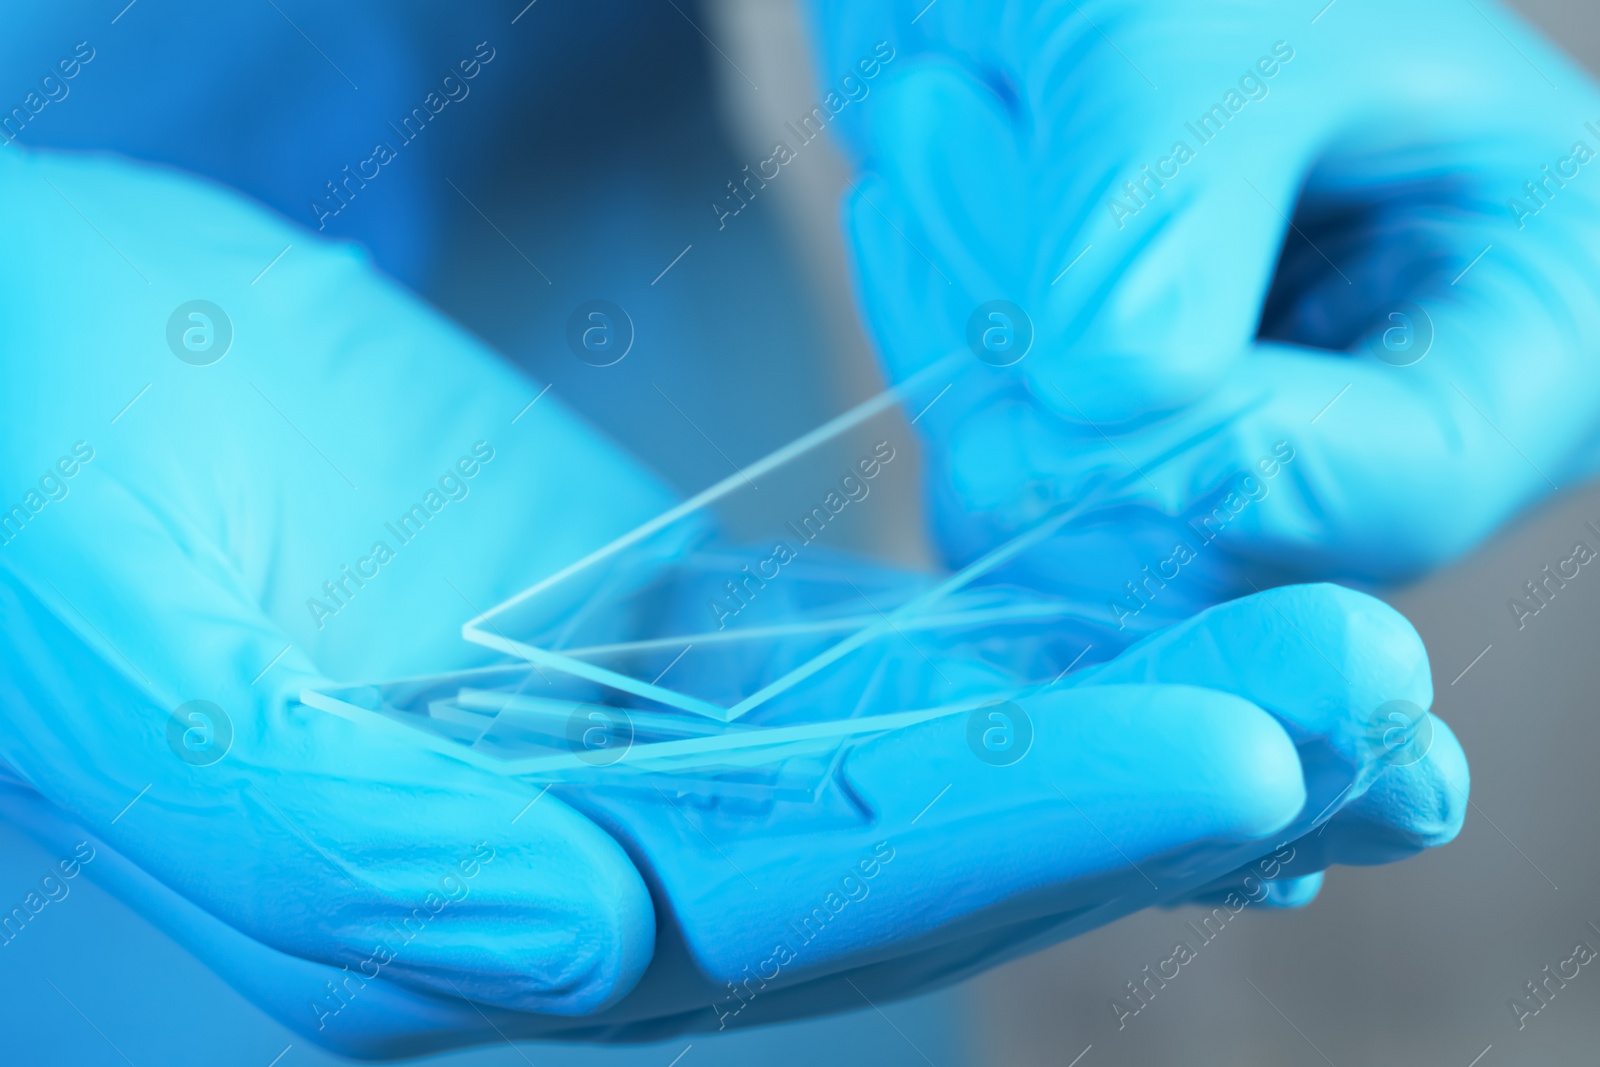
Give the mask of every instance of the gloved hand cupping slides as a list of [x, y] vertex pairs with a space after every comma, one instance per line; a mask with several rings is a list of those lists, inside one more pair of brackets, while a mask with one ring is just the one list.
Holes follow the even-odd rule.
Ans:
[[[401, 919], [439, 902], [441, 880], [471, 886], [382, 970], [386, 979], [441, 994], [559, 1015], [592, 1012], [627, 992], [650, 961], [655, 919], [645, 885], [615, 841], [558, 801], [541, 803], [511, 824], [538, 788], [495, 777], [298, 704], [298, 693], [337, 678], [390, 677], [471, 665], [475, 650], [459, 640], [459, 620], [665, 506], [668, 494], [634, 463], [556, 404], [509, 425], [538, 390], [365, 264], [356, 249], [319, 242], [218, 187], [102, 157], [12, 153], [0, 168], [15, 254], [5, 257], [7, 406], [0, 444], [6, 486], [32, 487], [8, 513], [0, 556], [5, 700], [0, 756], [40, 792], [161, 883], [260, 943], [306, 959], [356, 969]], [[188, 730], [220, 731], [230, 723], [225, 759], [203, 766]], [[309, 992], [295, 1010], [316, 1030]], [[67, 478], [57, 453], [84, 458]], [[337, 608], [330, 619], [306, 608], [315, 601]]]
[[[966, 344], [1002, 371], [974, 364], [920, 421], [934, 458], [935, 521], [952, 561], [968, 560], [1099, 480], [1136, 471], [1114, 538], [1072, 535], [1031, 561], [1033, 580], [1097, 600], [1130, 634], [1256, 587], [1310, 576], [1387, 582], [1459, 555], [1532, 500], [1593, 472], [1600, 380], [1592, 355], [1600, 336], [1600, 94], [1585, 74], [1498, 5], [1419, 0], [1401, 5], [1225, 3], [1170, 5], [1123, 0], [855, 4], [817, 0], [818, 69], [830, 74], [882, 39], [898, 51], [868, 107], [840, 117], [864, 171], [846, 203], [862, 303], [895, 380]], [[1061, 568], [1050, 556], [1104, 560], [1102, 584], [1084, 589], [1083, 567]]]
[[[1017, 761], [986, 760], [966, 716], [947, 716], [842, 747], [828, 786], [812, 803], [603, 789], [550, 788], [474, 766], [387, 729], [305, 706], [298, 695], [350, 682], [478, 668], [487, 657], [459, 639], [459, 624], [670, 506], [663, 486], [550, 397], [513, 425], [538, 390], [338, 246], [316, 242], [213, 187], [109, 159], [11, 153], [0, 164], [12, 254], [2, 265], [9, 417], [0, 426], [0, 475], [28, 489], [0, 547], [1, 760], [25, 783], [104, 845], [120, 890], [304, 1034], [351, 1051], [391, 1053], [507, 1035], [649, 1036], [666, 1028], [713, 1028], [850, 1006], [846, 973], [871, 995], [909, 993], [1145, 905], [1221, 884], [1251, 858], [1328, 824], [1316, 862], [1385, 860], [1443, 841], [1458, 827], [1466, 774], [1453, 738], [1436, 723], [1427, 757], [1397, 773], [1387, 743], [1365, 744], [1374, 709], [1397, 699], [1428, 706], [1426, 658], [1405, 622], [1372, 599], [1327, 588], [1283, 590], [1217, 609], [1097, 669], [1016, 698], [1033, 740]], [[438, 498], [403, 541], [384, 530], [428, 493]], [[1400, 772], [1410, 802], [1358, 808]], [[963, 669], [932, 644], [929, 672]]]

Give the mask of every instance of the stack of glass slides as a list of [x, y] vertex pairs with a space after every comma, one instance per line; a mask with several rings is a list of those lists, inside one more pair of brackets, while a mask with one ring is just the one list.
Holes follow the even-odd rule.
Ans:
[[417, 742], [490, 771], [558, 785], [793, 800], [815, 796], [852, 742], [935, 717], [973, 712], [1050, 684], [1081, 654], [1094, 627], [1067, 601], [991, 582], [993, 571], [1085, 512], [1083, 503], [1057, 508], [1027, 532], [953, 574], [890, 567], [854, 549], [870, 543], [871, 509], [907, 506], [918, 478], [901, 404], [913, 410], [961, 375], [948, 358], [725, 479], [466, 623], [464, 637], [511, 657], [506, 663], [458, 673], [304, 692], [305, 704], [383, 729], [402, 729]]

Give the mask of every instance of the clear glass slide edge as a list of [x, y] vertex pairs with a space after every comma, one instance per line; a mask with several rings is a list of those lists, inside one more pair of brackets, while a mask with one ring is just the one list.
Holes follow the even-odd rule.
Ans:
[[[938, 603], [1048, 536], [1083, 511], [1082, 505], [1065, 508], [1004, 546], [888, 612], [842, 620], [814, 620], [791, 627], [761, 627], [710, 634], [653, 635], [638, 642], [618, 642], [581, 649], [556, 649], [508, 634], [510, 612], [522, 605], [565, 593], [562, 587], [578, 581], [595, 581], [600, 567], [677, 525], [692, 522], [715, 503], [762, 475], [797, 460], [838, 436], [899, 405], [923, 389], [952, 377], [972, 357], [959, 351], [940, 360], [896, 386], [851, 409], [558, 571], [464, 624], [463, 635], [469, 641], [524, 660], [541, 669], [568, 675], [719, 722], [731, 723], [875, 639], [893, 631], [1016, 619], [1044, 618], [1071, 613], [1069, 608], [1022, 602], [1008, 608], [989, 608], [977, 616], [953, 610], [929, 617]], [[587, 661], [596, 652], [660, 647], [673, 643], [723, 644], [766, 640], [788, 633], [822, 633], [832, 628], [844, 635], [838, 642], [730, 705], [723, 705]]]
[[[688, 634], [559, 651], [552, 651], [490, 631], [479, 643], [529, 662], [537, 668], [559, 672], [723, 723], [731, 723], [851, 652], [893, 632], [910, 633], [1010, 621], [1058, 618], [1074, 614], [1074, 609], [1062, 602], [1038, 601], [964, 611], [931, 612], [936, 598], [921, 603], [913, 613], [900, 608], [880, 616], [863, 615], [733, 631]], [[725, 707], [591, 663], [586, 657], [640, 648], [658, 648], [681, 644], [715, 645], [748, 641], [769, 641], [793, 634], [843, 632], [847, 637], [731, 708]], [[940, 598], [959, 587], [939, 590]]]
[[[464, 624], [462, 633], [470, 641], [583, 680], [727, 724], [873, 640], [893, 632], [1078, 615], [1075, 606], [1036, 599], [998, 608], [933, 610], [943, 601], [1097, 508], [1115, 504], [1122, 489], [1194, 443], [1186, 440], [1136, 466], [1127, 476], [1106, 481], [1078, 500], [1060, 505], [1027, 530], [957, 572], [935, 580], [930, 588], [876, 619], [860, 615], [717, 633], [649, 638], [553, 651], [510, 639], [495, 628], [508, 610], [591, 570], [620, 553], [704, 509], [739, 486], [746, 476], [774, 469], [897, 404], [956, 369], [955, 364], [971, 357], [959, 352], [833, 420], [619, 538]], [[375, 709], [341, 696], [373, 686], [344, 686], [301, 693], [305, 704], [374, 728], [390, 730], [452, 758], [503, 775], [588, 783], [609, 780], [605, 771], [692, 775], [714, 782], [718, 774], [742, 768], [766, 767], [858, 737], [892, 730], [1023, 696], [1041, 687], [1034, 682], [935, 707], [817, 723], [738, 729], [676, 740], [633, 745], [616, 763], [599, 766], [573, 752], [519, 758], [490, 754], [426, 728], [429, 716], [393, 708]], [[728, 642], [773, 640], [789, 634], [828, 632], [847, 633], [843, 640], [737, 704], [725, 708], [588, 663], [586, 657], [672, 645], [681, 641]], [[505, 663], [447, 676], [459, 681], [528, 669]], [[383, 684], [421, 686], [444, 679], [438, 676]]]
[[848, 719], [746, 730], [680, 740], [633, 745], [612, 762], [600, 766], [576, 753], [509, 758], [490, 755], [421, 727], [424, 715], [372, 709], [341, 698], [340, 691], [372, 687], [340, 687], [329, 691], [304, 690], [300, 699], [308, 706], [431, 749], [447, 757], [500, 775], [557, 780], [593, 781], [604, 776], [632, 771], [689, 774], [736, 770], [770, 765], [833, 746], [853, 738], [890, 731], [965, 712], [1024, 695], [1024, 691], [999, 692], [940, 706]]
[[669, 527], [699, 513], [764, 474], [796, 460], [848, 430], [892, 408], [934, 380], [952, 373], [969, 356], [954, 352], [893, 387], [852, 408], [637, 527], [464, 623], [463, 635], [467, 640], [488, 645], [494, 635], [494, 623], [515, 607], [590, 570]]

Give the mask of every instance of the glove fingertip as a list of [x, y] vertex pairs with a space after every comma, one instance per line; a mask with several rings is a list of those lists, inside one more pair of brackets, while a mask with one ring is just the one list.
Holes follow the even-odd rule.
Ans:
[[1227, 790], [1212, 802], [1213, 834], [1219, 839], [1243, 842], [1268, 839], [1288, 825], [1301, 813], [1306, 801], [1305, 785], [1298, 753], [1286, 730], [1271, 716], [1245, 699], [1217, 691], [1195, 690], [1194, 714], [1212, 719], [1208, 733], [1212, 743], [1195, 751], [1195, 760], [1210, 763], [1226, 782]]
[[1266, 890], [1266, 896], [1258, 902], [1260, 906], [1276, 909], [1296, 909], [1308, 906], [1319, 895], [1325, 880], [1325, 872], [1320, 871], [1309, 875], [1264, 883]]
[[905, 231], [914, 227], [896, 192], [878, 175], [865, 175], [843, 204], [844, 224], [854, 249], [858, 303], [870, 323], [889, 379], [899, 382], [949, 352], [952, 335], [941, 316], [927, 310], [938, 307], [948, 284], [910, 244]]

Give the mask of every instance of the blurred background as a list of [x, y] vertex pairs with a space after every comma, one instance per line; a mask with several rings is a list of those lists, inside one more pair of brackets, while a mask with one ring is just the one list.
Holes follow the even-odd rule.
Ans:
[[[820, 137], [734, 216], [727, 191], [819, 97], [796, 0], [535, 0], [333, 5], [267, 0], [219, 13], [196, 3], [95, 1], [0, 13], [0, 100], [19, 101], [59, 57], [88, 40], [95, 57], [17, 139], [28, 146], [115, 150], [212, 176], [329, 235], [365, 244], [377, 264], [495, 346], [687, 491], [699, 488], [883, 387], [855, 312], [836, 210], [848, 173], [837, 146]], [[1595, 792], [1600, 726], [1592, 712], [1600, 682], [1600, 589], [1577, 579], [1521, 630], [1505, 602], [1600, 519], [1600, 489], [1564, 485], [1562, 494], [1457, 565], [1416, 587], [1383, 593], [1420, 629], [1433, 659], [1437, 712], [1455, 728], [1473, 763], [1473, 806], [1459, 842], [1395, 867], [1333, 870], [1318, 902], [1300, 913], [1245, 915], [1120, 1030], [1109, 1002], [1183, 935], [1184, 910], [1148, 912], [938, 994], [817, 1022], [639, 1047], [493, 1046], [427, 1061], [461, 1067], [519, 1063], [702, 1067], [738, 1063], [1100, 1065], [1594, 1064], [1600, 1040], [1600, 974], [1587, 967], [1521, 1028], [1507, 1002], [1586, 942], [1600, 948], [1600, 839]], [[265, 1016], [138, 916], [84, 880], [0, 953], [0, 1045], [17, 1064], [340, 1064]], [[470, 87], [373, 180], [331, 200], [325, 187], [483, 41], [494, 51]], [[599, 298], [626, 310], [636, 341], [622, 362], [601, 369], [574, 357], [564, 338], [573, 309]], [[1584, 0], [1521, 0], [1522, 12], [1578, 60], [1600, 70], [1600, 11]], [[929, 560], [910, 478], [872, 516], [868, 547], [912, 563]], [[20, 900], [53, 859], [14, 828], [0, 828], [0, 902]]]

